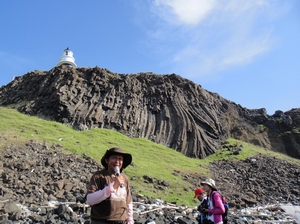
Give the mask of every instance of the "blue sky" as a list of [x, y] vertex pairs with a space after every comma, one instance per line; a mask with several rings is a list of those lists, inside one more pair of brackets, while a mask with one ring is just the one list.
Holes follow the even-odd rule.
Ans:
[[126, 74], [142, 72], [153, 72], [157, 74], [168, 74], [175, 73], [200, 85], [206, 90], [217, 93], [223, 97], [249, 109], [266, 108], [268, 114], [272, 115], [277, 110], [285, 111], [300, 107], [299, 89], [300, 81], [300, 0], [158, 0], [130, 0], [102, 1], [98, 0], [80, 1], [76, 0], [52, 1], [28, 1], [10, 0], [0, 2], [0, 27], [1, 31], [0, 54], [0, 86], [8, 84], [14, 76], [20, 76], [35, 70], [50, 70], [56, 65], [64, 49], [68, 47], [72, 50], [78, 67], [98, 67], [106, 68], [113, 72]]

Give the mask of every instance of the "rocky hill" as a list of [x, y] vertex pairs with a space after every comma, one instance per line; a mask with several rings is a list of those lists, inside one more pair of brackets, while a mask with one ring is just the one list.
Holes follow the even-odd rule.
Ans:
[[[85, 155], [81, 156], [63, 153], [60, 145], [50, 145], [29, 140], [25, 145], [19, 146], [13, 144], [4, 148], [0, 155], [0, 223], [13, 223], [8, 221], [9, 220], [19, 223], [90, 223], [90, 208], [85, 202], [86, 186], [93, 172], [104, 167], [93, 159]], [[226, 198], [230, 206], [229, 223], [276, 223], [297, 223], [292, 221], [286, 222], [281, 222], [286, 216], [278, 204], [290, 203], [300, 206], [300, 166], [269, 156], [258, 155], [243, 161], [216, 161], [211, 164], [210, 168], [219, 189]], [[138, 194], [132, 186], [132, 191], [134, 207], [134, 219], [137, 224], [147, 223], [166, 224], [196, 224], [197, 211], [175, 202], [165, 202]], [[194, 195], [186, 190], [194, 190], [204, 178], [193, 173], [189, 174], [177, 173], [175, 174], [191, 185], [191, 189], [182, 189], [182, 194], [191, 194], [191, 201]], [[149, 176], [145, 175], [141, 177], [131, 176], [131, 183], [136, 179], [143, 180], [158, 191], [164, 191], [168, 187], [163, 180], [149, 181]], [[255, 209], [257, 213], [240, 213], [239, 210], [246, 207]], [[276, 204], [277, 213], [263, 206], [268, 204]], [[262, 206], [261, 209], [256, 208], [252, 206]]]
[[214, 153], [225, 139], [231, 137], [258, 145], [270, 150], [279, 151], [296, 158], [300, 158], [300, 108], [291, 110], [286, 112], [278, 111], [272, 116], [268, 115], [265, 109], [258, 109], [250, 110], [223, 98], [219, 95], [208, 91], [196, 84], [175, 74], [165, 75], [159, 75], [151, 73], [125, 74], [117, 74], [105, 69], [97, 67], [93, 68], [75, 68], [60, 66], [47, 71], [34, 71], [18, 77], [8, 85], [0, 87], [0, 106], [12, 105], [22, 112], [31, 115], [36, 115], [48, 119], [57, 121], [79, 130], [84, 130], [97, 127], [115, 130], [134, 138], [139, 137], [146, 138], [181, 152], [190, 157], [202, 158]]

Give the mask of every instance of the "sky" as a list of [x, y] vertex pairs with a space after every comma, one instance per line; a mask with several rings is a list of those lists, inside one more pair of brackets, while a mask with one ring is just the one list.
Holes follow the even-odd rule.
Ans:
[[101, 67], [120, 74], [135, 74], [141, 72], [151, 72], [161, 75], [174, 73], [202, 86], [206, 90], [217, 93], [224, 98], [249, 109], [265, 108], [270, 116], [277, 110], [287, 111], [293, 108], [300, 108], [300, 0], [118, 0], [114, 1], [96, 0], [81, 1], [77, 0], [30, 1], [2, 0], [0, 6], [0, 86], [9, 84], [14, 78], [35, 70], [51, 70], [57, 64], [64, 49], [68, 47], [72, 50], [78, 67]]

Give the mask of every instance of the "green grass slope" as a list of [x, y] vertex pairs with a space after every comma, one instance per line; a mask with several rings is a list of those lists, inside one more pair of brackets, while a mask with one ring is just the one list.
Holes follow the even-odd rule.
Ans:
[[[131, 183], [136, 193], [162, 199], [169, 202], [174, 202], [191, 206], [195, 206], [199, 203], [193, 199], [193, 186], [182, 180], [182, 175], [210, 176], [208, 166], [211, 161], [224, 159], [231, 160], [240, 160], [259, 153], [266, 153], [300, 164], [299, 161], [280, 154], [271, 152], [255, 146], [232, 139], [227, 139], [230, 144], [242, 144], [244, 149], [241, 154], [236, 156], [228, 155], [227, 151], [221, 149], [215, 154], [201, 160], [187, 157], [180, 153], [174, 150], [142, 138], [133, 139], [117, 132], [105, 129], [94, 129], [80, 132], [66, 126], [57, 122], [44, 120], [38, 117], [24, 115], [16, 110], [8, 107], [0, 107], [0, 151], [6, 146], [13, 144], [22, 145], [30, 140], [34, 140], [40, 142], [45, 142], [49, 145], [61, 145], [66, 153], [86, 154], [100, 162], [101, 158], [107, 149], [118, 146], [122, 148], [127, 152], [132, 154], [134, 166], [129, 166], [124, 172], [132, 179]], [[162, 189], [155, 189], [153, 184], [145, 183], [143, 176], [146, 175], [157, 180], [164, 180], [168, 182], [170, 187], [162, 187]], [[174, 175], [174, 171], [180, 171], [178, 175]]]

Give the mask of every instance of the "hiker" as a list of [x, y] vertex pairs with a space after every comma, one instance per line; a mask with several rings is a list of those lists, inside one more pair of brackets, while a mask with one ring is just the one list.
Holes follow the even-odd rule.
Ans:
[[203, 221], [204, 224], [208, 223], [215, 224], [223, 224], [222, 218], [222, 214], [226, 213], [225, 212], [225, 208], [223, 204], [221, 195], [218, 193], [217, 188], [213, 179], [209, 178], [202, 182], [201, 181], [201, 186], [202, 184], [204, 190], [207, 194], [208, 198], [208, 209], [203, 209], [204, 211], [208, 213], [208, 214]]
[[199, 218], [199, 224], [202, 224], [205, 217], [206, 217], [207, 213], [205, 213], [203, 209], [206, 208], [208, 208], [208, 203], [206, 193], [203, 189], [199, 188], [196, 188], [195, 191], [194, 199], [197, 198], [200, 202], [200, 204], [197, 209], [200, 213]]
[[134, 224], [133, 215], [133, 209], [132, 198], [128, 178], [122, 171], [132, 162], [132, 157], [130, 154], [126, 153], [120, 148], [112, 148], [107, 150], [101, 160], [101, 164], [103, 165], [104, 169], [97, 171], [93, 174], [87, 187], [87, 194], [86, 196], [87, 202], [91, 207], [91, 224], [115, 224], [119, 223], [130, 224]]

